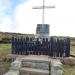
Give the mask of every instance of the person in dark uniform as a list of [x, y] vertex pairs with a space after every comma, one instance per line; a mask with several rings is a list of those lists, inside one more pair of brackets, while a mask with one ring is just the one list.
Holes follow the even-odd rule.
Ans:
[[46, 38], [45, 47], [46, 45], [45, 51], [45, 55], [48, 55], [49, 51], [49, 43], [48, 38]]
[[41, 51], [43, 55], [45, 55], [46, 45], [45, 44], [46, 42], [44, 37], [41, 44]]
[[64, 43], [62, 39], [60, 41], [60, 57], [63, 57], [63, 52], [64, 54], [63, 47]]
[[50, 42], [51, 46], [51, 51], [50, 56], [53, 57], [53, 49], [54, 51], [53, 47], [54, 41], [53, 43], [53, 38], [51, 36], [51, 44]]
[[35, 54], [38, 55], [39, 54], [40, 46], [40, 42], [38, 38], [37, 39], [35, 42], [35, 46], [36, 50], [35, 48]]
[[57, 51], [56, 56], [59, 57], [60, 55], [60, 41], [61, 40], [57, 39]]
[[67, 57], [71, 56], [70, 55], [70, 38], [67, 38], [67, 50], [66, 54], [67, 52]]
[[12, 37], [12, 42], [11, 40], [12, 44], [12, 54], [15, 54], [15, 50], [14, 43], [14, 37]]
[[26, 37], [26, 55], [30, 54], [28, 53], [29, 49], [29, 39], [30, 38]]

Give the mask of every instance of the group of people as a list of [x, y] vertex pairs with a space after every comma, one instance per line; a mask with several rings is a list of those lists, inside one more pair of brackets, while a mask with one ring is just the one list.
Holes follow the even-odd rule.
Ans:
[[60, 39], [54, 39], [52, 38], [48, 39], [50, 38], [43, 39], [41, 40], [37, 38], [38, 39], [28, 38], [17, 38], [13, 37], [12, 40], [12, 52], [13, 54], [26, 55], [32, 55], [30, 54], [35, 55], [47, 55], [53, 57], [69, 57], [70, 53], [70, 38]]

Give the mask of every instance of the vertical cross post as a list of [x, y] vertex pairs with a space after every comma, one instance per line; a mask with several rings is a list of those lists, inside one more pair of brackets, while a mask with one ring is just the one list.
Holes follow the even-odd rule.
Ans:
[[45, 9], [54, 8], [56, 7], [54, 6], [45, 6], [45, 0], [43, 0], [43, 5], [41, 6], [36, 6], [32, 8], [35, 9], [42, 9], [42, 23], [44, 26], [45, 16]]
[[43, 0], [43, 9], [42, 7], [43, 11], [42, 14], [43, 12], [42, 19], [42, 23], [44, 26], [44, 22], [45, 16], [44, 15], [45, 11], [44, 7], [45, 3], [45, 0]]

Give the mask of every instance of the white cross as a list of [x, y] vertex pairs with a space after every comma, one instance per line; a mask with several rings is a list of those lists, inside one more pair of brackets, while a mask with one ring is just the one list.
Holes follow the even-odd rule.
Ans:
[[45, 8], [48, 8], [46, 9], [51, 8], [55, 8], [55, 6], [45, 6], [45, 0], [43, 0], [43, 6], [36, 6], [32, 8], [35, 9], [42, 9], [42, 25], [44, 25], [45, 17]]

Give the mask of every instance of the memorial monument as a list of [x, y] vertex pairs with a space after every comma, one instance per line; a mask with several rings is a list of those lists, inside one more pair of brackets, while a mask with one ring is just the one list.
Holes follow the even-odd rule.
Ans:
[[[58, 57], [69, 57], [70, 55], [70, 39], [68, 38], [63, 40], [61, 39], [54, 40], [52, 37], [48, 42], [49, 34], [49, 24], [45, 24], [44, 20], [45, 16], [45, 8], [56, 8], [53, 6], [45, 6], [45, 0], [43, 0], [43, 6], [37, 7], [32, 8], [35, 9], [40, 9], [44, 10], [42, 12], [42, 24], [37, 24], [36, 33], [35, 39], [36, 38], [43, 39], [44, 40], [40, 41], [38, 39], [35, 41], [34, 42], [31, 37], [30, 39], [28, 38], [12, 38], [12, 54], [16, 54], [19, 55], [17, 58], [16, 56], [16, 60], [11, 64], [11, 67], [8, 73], [4, 74], [5, 75], [63, 75], [63, 69], [62, 65], [63, 66], [59, 58], [55, 58]], [[45, 40], [42, 38], [48, 38]], [[62, 55], [65, 53], [65, 56]], [[26, 55], [24, 56], [20, 56], [21, 55]], [[52, 57], [54, 58], [49, 58]]]
[[45, 38], [49, 38], [49, 24], [45, 24], [45, 9], [54, 8], [56, 7], [52, 6], [45, 6], [45, 0], [43, 0], [43, 5], [41, 6], [36, 6], [32, 8], [35, 9], [42, 9], [42, 24], [37, 24], [36, 33], [35, 39], [36, 38], [41, 38], [39, 39]]

